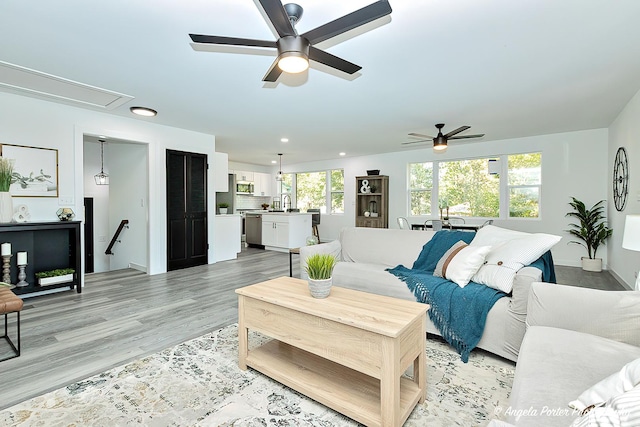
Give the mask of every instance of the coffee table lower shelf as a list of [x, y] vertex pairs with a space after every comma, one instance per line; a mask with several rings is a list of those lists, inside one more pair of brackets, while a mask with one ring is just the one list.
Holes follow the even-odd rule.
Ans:
[[[381, 411], [380, 380], [274, 339], [257, 348], [250, 350], [246, 360], [247, 365], [277, 381], [367, 426], [382, 426]], [[415, 382], [402, 376], [400, 382], [400, 409], [402, 423], [406, 420], [421, 397], [421, 390]]]

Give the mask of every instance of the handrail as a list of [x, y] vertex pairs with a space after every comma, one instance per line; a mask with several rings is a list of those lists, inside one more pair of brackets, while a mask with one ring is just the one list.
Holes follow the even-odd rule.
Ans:
[[119, 242], [118, 238], [120, 234], [125, 227], [128, 228], [128, 225], [129, 221], [125, 219], [126, 220], [122, 220], [119, 226], [110, 242], [110, 243], [105, 252], [106, 255], [113, 255], [112, 249], [116, 242]]

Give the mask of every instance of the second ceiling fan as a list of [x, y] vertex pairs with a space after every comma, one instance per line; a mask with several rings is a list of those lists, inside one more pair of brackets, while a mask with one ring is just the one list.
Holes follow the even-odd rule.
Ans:
[[295, 24], [300, 20], [303, 10], [301, 6], [292, 3], [283, 5], [280, 0], [259, 0], [260, 5], [275, 29], [279, 37], [276, 41], [194, 34], [189, 34], [194, 43], [273, 48], [277, 49], [278, 56], [262, 80], [268, 82], [275, 82], [280, 76], [282, 72], [295, 73], [305, 71], [309, 65], [309, 59], [349, 74], [355, 74], [361, 67], [317, 48], [313, 46], [390, 14], [392, 10], [387, 0], [377, 1], [356, 11], [299, 35], [295, 29]]
[[484, 134], [468, 135], [457, 135], [460, 133], [469, 129], [470, 129], [470, 126], [462, 126], [443, 135], [442, 133], [442, 129], [445, 125], [441, 123], [434, 126], [438, 129], [438, 133], [436, 137], [417, 133], [409, 133], [408, 135], [413, 138], [417, 138], [419, 140], [404, 142], [401, 144], [406, 145], [425, 142], [431, 140], [433, 141], [433, 149], [436, 151], [443, 151], [447, 149], [448, 141], [451, 140], [475, 138], [479, 138], [484, 136]]

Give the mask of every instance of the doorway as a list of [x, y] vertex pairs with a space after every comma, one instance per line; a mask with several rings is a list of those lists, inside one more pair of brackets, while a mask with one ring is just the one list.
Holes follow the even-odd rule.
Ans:
[[207, 155], [171, 150], [167, 150], [166, 159], [167, 222], [167, 271], [208, 264], [207, 201]]

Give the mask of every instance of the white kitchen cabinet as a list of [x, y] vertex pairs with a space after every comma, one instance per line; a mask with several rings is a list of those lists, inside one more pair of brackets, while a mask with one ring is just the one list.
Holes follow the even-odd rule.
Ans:
[[254, 172], [254, 196], [266, 196], [273, 197], [273, 186], [272, 180], [276, 180], [270, 174]]
[[229, 192], [229, 182], [228, 175], [229, 171], [228, 166], [228, 153], [220, 153], [216, 152], [214, 159], [214, 168], [215, 190], [217, 192]]
[[248, 171], [235, 171], [236, 178], [236, 182], [241, 182], [239, 181], [248, 182], [253, 182], [254, 180], [254, 172]]
[[306, 238], [312, 234], [311, 214], [303, 213], [262, 213], [262, 243], [267, 250], [273, 250], [287, 252], [291, 249], [306, 245]]
[[242, 219], [240, 214], [234, 214], [230, 215], [215, 215], [215, 234], [213, 250], [215, 262], [233, 259], [237, 259], [237, 255], [241, 250], [241, 232]]

